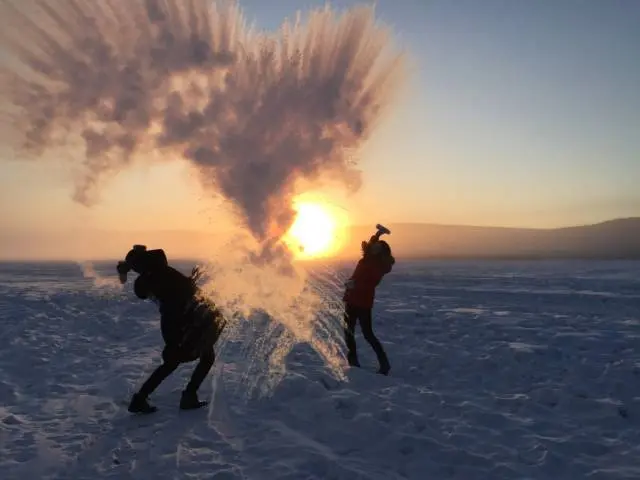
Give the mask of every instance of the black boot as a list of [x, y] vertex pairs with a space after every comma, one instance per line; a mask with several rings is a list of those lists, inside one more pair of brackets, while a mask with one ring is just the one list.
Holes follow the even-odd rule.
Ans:
[[139, 393], [133, 395], [128, 408], [128, 412], [135, 413], [148, 414], [156, 412], [157, 408], [148, 403], [147, 397]]
[[183, 390], [180, 403], [180, 409], [185, 410], [191, 410], [200, 408], [209, 404], [207, 401], [200, 401], [198, 398], [197, 392], [192, 390]]
[[377, 372], [378, 373], [386, 376], [389, 372], [391, 367], [388, 361], [381, 363], [379, 368]]
[[361, 366], [358, 359], [357, 355], [352, 354], [348, 354], [347, 357], [347, 359], [349, 366], [353, 367], [357, 367], [360, 368]]

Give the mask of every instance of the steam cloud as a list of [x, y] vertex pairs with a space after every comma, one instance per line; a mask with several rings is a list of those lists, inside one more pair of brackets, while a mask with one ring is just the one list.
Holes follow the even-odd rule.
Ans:
[[363, 6], [338, 15], [328, 8], [312, 12], [304, 22], [284, 23], [277, 33], [260, 33], [249, 29], [235, 1], [182, 0], [4, 0], [0, 6], [2, 54], [2, 114], [8, 134], [6, 140], [21, 158], [35, 159], [58, 150], [81, 146], [82, 173], [75, 188], [74, 200], [89, 206], [97, 201], [102, 181], [137, 160], [187, 158], [198, 170], [204, 185], [229, 200], [254, 238], [269, 245], [286, 231], [292, 222], [291, 198], [296, 192], [296, 181], [328, 176], [344, 181], [348, 189], [360, 186], [356, 153], [369, 136], [388, 103], [402, 71], [402, 56], [391, 52], [388, 31], [375, 23], [373, 8]]
[[[100, 187], [109, 177], [136, 161], [187, 159], [198, 170], [202, 184], [213, 194], [225, 197], [260, 248], [247, 260], [226, 249], [216, 262], [210, 296], [224, 309], [252, 319], [258, 311], [267, 315], [261, 331], [257, 321], [237, 322], [226, 331], [251, 338], [243, 329], [254, 329], [249, 346], [252, 368], [267, 368], [266, 376], [249, 372], [251, 388], [268, 391], [283, 375], [285, 357], [295, 343], [305, 342], [311, 346], [337, 376], [341, 372], [340, 298], [341, 281], [330, 273], [314, 283], [303, 271], [284, 275], [282, 268], [300, 269], [279, 255], [284, 247], [278, 241], [293, 222], [291, 204], [300, 184], [333, 177], [353, 189], [359, 188], [358, 150], [369, 138], [403, 75], [402, 56], [392, 50], [387, 29], [376, 24], [372, 7], [351, 9], [339, 15], [327, 8], [310, 13], [305, 22], [284, 23], [277, 33], [260, 33], [248, 28], [238, 6], [232, 1], [187, 0], [1, 0], [0, 7], [1, 30], [0, 111], [4, 147], [14, 148], [16, 157], [28, 160], [65, 156], [77, 161], [81, 171], [73, 198], [88, 207], [98, 201]], [[96, 273], [85, 269], [85, 274], [97, 280]]]

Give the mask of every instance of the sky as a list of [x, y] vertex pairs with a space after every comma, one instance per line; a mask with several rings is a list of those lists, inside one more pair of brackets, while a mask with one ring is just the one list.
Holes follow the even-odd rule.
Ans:
[[[353, 223], [416, 222], [494, 226], [551, 227], [592, 223], [619, 217], [640, 216], [640, 88], [640, 3], [633, 0], [378, 0], [376, 9], [379, 19], [391, 25], [398, 43], [409, 55], [410, 75], [397, 107], [363, 151], [364, 186], [355, 196], [347, 197], [338, 192], [328, 199], [346, 211]], [[0, 230], [5, 233], [22, 231], [59, 232], [89, 229], [213, 229], [216, 225], [194, 175], [180, 161], [154, 167], [136, 167], [122, 173], [104, 187], [99, 204], [89, 209], [73, 202], [72, 168], [62, 162], [45, 164], [23, 163], [4, 158], [0, 163]], [[248, 18], [261, 28], [272, 29], [297, 11], [325, 4], [321, 0], [240, 1]], [[339, 8], [362, 3], [343, 0], [331, 3]]]

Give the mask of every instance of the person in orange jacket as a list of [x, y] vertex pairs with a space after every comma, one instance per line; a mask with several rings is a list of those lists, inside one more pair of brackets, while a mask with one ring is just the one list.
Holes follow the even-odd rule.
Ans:
[[384, 348], [374, 333], [372, 323], [372, 312], [376, 288], [384, 276], [392, 270], [395, 261], [388, 243], [380, 238], [381, 234], [390, 233], [385, 227], [378, 225], [378, 232], [370, 238], [369, 242], [362, 241], [362, 257], [358, 262], [352, 275], [345, 285], [346, 289], [343, 299], [345, 303], [345, 342], [348, 350], [347, 359], [350, 366], [360, 367], [356, 349], [355, 334], [355, 326], [359, 321], [361, 330], [365, 339], [372, 347], [377, 357], [379, 364], [378, 372], [386, 376], [390, 370], [390, 364]]

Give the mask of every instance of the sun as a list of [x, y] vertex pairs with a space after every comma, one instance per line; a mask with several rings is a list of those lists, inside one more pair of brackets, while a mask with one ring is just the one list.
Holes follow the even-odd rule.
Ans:
[[314, 201], [299, 201], [294, 203], [293, 207], [296, 212], [295, 219], [284, 239], [291, 250], [300, 258], [317, 258], [330, 256], [339, 248], [342, 235], [342, 222], [340, 218], [328, 205]]

